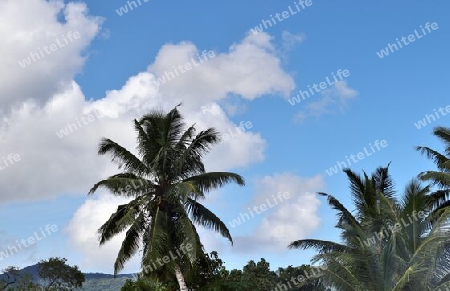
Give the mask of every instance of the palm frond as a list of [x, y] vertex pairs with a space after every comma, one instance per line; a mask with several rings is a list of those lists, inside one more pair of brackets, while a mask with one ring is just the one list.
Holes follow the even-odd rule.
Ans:
[[243, 177], [237, 174], [228, 172], [209, 172], [206, 173], [190, 177], [183, 181], [193, 181], [199, 189], [200, 191], [205, 192], [221, 187], [228, 183], [233, 182], [243, 187], [245, 184]]
[[291, 242], [288, 246], [288, 249], [304, 249], [302, 250], [313, 248], [317, 250], [320, 254], [324, 253], [335, 252], [344, 253], [353, 251], [354, 250], [348, 247], [348, 246], [337, 243], [331, 241], [327, 241], [311, 239], [305, 239], [303, 240], [299, 240]]
[[135, 219], [138, 214], [138, 200], [134, 200], [127, 204], [119, 205], [116, 212], [112, 214], [108, 220], [99, 228], [98, 232], [100, 235], [99, 239], [100, 245], [104, 244], [116, 235], [120, 233], [132, 225], [135, 221]]
[[152, 182], [146, 179], [140, 178], [134, 174], [128, 173], [121, 173], [109, 177], [96, 183], [90, 190], [88, 194], [92, 194], [96, 191], [101, 187], [109, 190], [112, 194], [120, 196], [124, 196], [128, 197], [137, 196], [151, 192], [155, 191], [156, 187]]
[[226, 238], [233, 244], [233, 240], [229, 231], [225, 224], [212, 212], [204, 206], [196, 201], [189, 198], [186, 203], [187, 212], [189, 213], [192, 218], [193, 222], [202, 226], [206, 228], [214, 231], [219, 233]]
[[141, 162], [141, 160], [134, 155], [123, 147], [111, 140], [103, 137], [99, 145], [98, 154], [103, 155], [110, 154], [113, 162], [118, 164], [120, 169], [122, 166], [126, 172], [131, 172], [137, 175], [143, 175], [149, 172], [149, 170], [146, 165]]
[[124, 263], [132, 257], [136, 253], [139, 248], [140, 244], [140, 239], [143, 232], [147, 225], [146, 223], [144, 214], [141, 212], [130, 228], [126, 233], [126, 235], [118, 254], [114, 266], [114, 275], [117, 275], [119, 271], [123, 269]]
[[424, 181], [429, 181], [433, 184], [443, 188], [445, 189], [450, 187], [450, 173], [434, 171], [426, 171], [419, 174], [419, 179], [423, 180]]

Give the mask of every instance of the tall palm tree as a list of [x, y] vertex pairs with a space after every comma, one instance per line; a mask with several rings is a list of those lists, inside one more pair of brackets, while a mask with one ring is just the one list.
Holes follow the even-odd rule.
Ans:
[[433, 134], [443, 141], [445, 145], [445, 154], [439, 153], [439, 152], [428, 147], [420, 146], [416, 147], [417, 150], [423, 154], [425, 154], [428, 158], [433, 160], [437, 166], [439, 171], [426, 171], [419, 174], [419, 178], [425, 181], [429, 181], [438, 186], [445, 189], [450, 189], [450, 128], [441, 127], [437, 127], [433, 129]]
[[175, 275], [181, 291], [188, 290], [181, 270], [191, 267], [198, 256], [203, 255], [203, 249], [195, 224], [216, 231], [233, 243], [229, 230], [223, 222], [212, 212], [198, 201], [205, 199], [205, 193], [231, 182], [244, 186], [244, 180], [240, 175], [228, 172], [206, 172], [202, 159], [212, 146], [220, 141], [218, 133], [213, 127], [197, 133], [194, 124], [186, 129], [183, 119], [177, 108], [179, 105], [168, 113], [153, 111], [138, 120], [134, 120], [134, 126], [137, 133], [137, 156], [112, 140], [105, 138], [99, 143], [99, 155], [109, 154], [122, 172], [96, 183], [88, 193], [92, 194], [100, 187], [105, 188], [115, 195], [123, 196], [132, 199], [129, 203], [118, 206], [117, 211], [99, 228], [100, 246], [116, 235], [126, 230], [126, 235], [114, 265], [114, 275], [123, 269], [125, 263], [142, 247], [142, 266], [144, 275], [170, 270]]
[[326, 197], [330, 206], [338, 212], [338, 222], [336, 227], [340, 229], [342, 242], [338, 243], [330, 241], [307, 239], [294, 241], [287, 247], [293, 249], [306, 249], [313, 248], [318, 250], [318, 254], [314, 256], [312, 262], [322, 264], [318, 270], [326, 283], [341, 291], [391, 291], [436, 290], [450, 286], [450, 256], [449, 227], [450, 209], [446, 205], [445, 193], [430, 193], [428, 186], [424, 187], [416, 180], [412, 180], [406, 187], [404, 194], [400, 199], [395, 197], [395, 190], [387, 167], [379, 168], [370, 177], [364, 172], [364, 178], [348, 169], [344, 170], [350, 182], [351, 197], [356, 207], [354, 215], [336, 197], [323, 193], [318, 193]]

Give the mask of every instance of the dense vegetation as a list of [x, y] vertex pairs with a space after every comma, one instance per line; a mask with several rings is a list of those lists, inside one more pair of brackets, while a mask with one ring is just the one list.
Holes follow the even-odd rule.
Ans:
[[[261, 258], [259, 262], [250, 261], [241, 269], [227, 270], [216, 252], [212, 252], [206, 256], [201, 263], [199, 259], [199, 268], [194, 272], [187, 275], [187, 283], [191, 286], [195, 286], [196, 290], [204, 290], [208, 291], [221, 290], [242, 290], [246, 291], [257, 290], [268, 290], [268, 288], [275, 290], [284, 290], [283, 285], [294, 291], [325, 291], [320, 279], [317, 277], [319, 273], [313, 270], [310, 266], [304, 265], [297, 267], [289, 266], [286, 268], [279, 268], [275, 271], [271, 271], [269, 263], [265, 259]], [[115, 279], [113, 276], [104, 274], [89, 274], [84, 274], [86, 279], [81, 288], [76, 288], [76, 290], [85, 291], [102, 291], [106, 290], [115, 291], [157, 290], [161, 291], [174, 290], [178, 290], [178, 285], [176, 281], [167, 281], [163, 282], [156, 279], [141, 277], [137, 282], [135, 279], [135, 274], [119, 275]], [[18, 284], [11, 285], [8, 290], [39, 290], [37, 286], [39, 281], [37, 268], [28, 267], [23, 270], [17, 270], [16, 276]], [[300, 288], [302, 279], [309, 278], [313, 280]], [[67, 290], [61, 288], [58, 290]]]
[[[197, 133], [194, 125], [187, 128], [177, 107], [167, 113], [154, 111], [134, 122], [137, 138], [137, 155], [105, 137], [100, 143], [98, 154], [109, 154], [122, 171], [95, 184], [89, 193], [93, 193], [101, 186], [115, 195], [128, 197], [131, 202], [118, 206], [117, 211], [99, 228], [100, 246], [124, 230], [126, 235], [114, 265], [115, 276], [135, 253], [141, 250], [141, 271], [135, 280], [126, 280], [121, 290], [157, 290], [161, 291], [176, 290], [280, 290], [403, 291], [448, 290], [450, 286], [450, 199], [450, 129], [442, 127], [435, 128], [434, 133], [445, 145], [444, 154], [424, 146], [417, 147], [418, 151], [435, 162], [437, 169], [423, 172], [411, 180], [399, 195], [389, 171], [389, 165], [377, 169], [369, 176], [365, 171], [361, 176], [350, 169], [344, 169], [350, 185], [349, 195], [353, 202], [353, 209], [347, 209], [333, 194], [319, 193], [337, 213], [337, 227], [342, 235], [339, 242], [308, 239], [294, 241], [287, 247], [291, 249], [316, 249], [318, 254], [313, 257], [312, 265], [292, 266], [272, 271], [265, 258], [256, 263], [252, 260], [241, 270], [227, 270], [216, 252], [206, 254], [196, 229], [199, 225], [219, 233], [233, 243], [231, 234], [224, 223], [200, 202], [207, 192], [229, 183], [244, 185], [244, 179], [238, 174], [226, 172], [206, 172], [202, 158], [220, 140], [218, 132], [211, 128]], [[40, 263], [40, 284], [48, 290], [67, 290], [81, 286], [85, 278], [77, 268], [66, 265], [65, 259], [51, 259]], [[36, 283], [29, 277], [21, 277], [16, 268], [9, 268], [0, 281], [0, 290], [34, 290]], [[105, 283], [104, 290], [118, 290], [110, 286]], [[59, 263], [58, 268], [49, 268]]]
[[[328, 198], [328, 203], [338, 212], [338, 221], [336, 226], [341, 232], [341, 243], [316, 240], [300, 240], [292, 242], [289, 247], [303, 249], [314, 248], [319, 252], [312, 260], [321, 264], [323, 270], [321, 278], [327, 283], [340, 290], [370, 291], [399, 290], [411, 291], [416, 290], [447, 290], [450, 286], [450, 230], [449, 226], [450, 210], [449, 190], [450, 186], [450, 130], [439, 126], [433, 133], [445, 143], [445, 154], [426, 147], [417, 147], [418, 150], [436, 163], [439, 171], [427, 171], [419, 174], [419, 178], [426, 182], [430, 181], [431, 185], [424, 185], [415, 178], [406, 186], [402, 196], [398, 196], [394, 187], [394, 183], [388, 172], [388, 167], [379, 168], [369, 177], [365, 172], [363, 178], [349, 169], [344, 170], [350, 183], [350, 193], [355, 209], [354, 214], [333, 196], [323, 193], [318, 193]], [[432, 185], [439, 188], [432, 191]]]
[[[280, 268], [276, 271], [271, 271], [269, 262], [262, 258], [256, 263], [252, 260], [245, 265], [242, 270], [234, 269], [230, 271], [225, 268], [224, 263], [215, 251], [205, 257], [201, 263], [199, 260], [197, 270], [193, 273], [187, 275], [187, 284], [196, 290], [215, 291], [219, 290], [228, 291], [242, 290], [247, 291], [284, 290], [305, 291], [324, 291], [329, 290], [322, 285], [321, 280], [317, 277], [318, 273], [313, 270], [310, 266], [304, 265], [297, 267], [289, 266], [286, 268]], [[175, 281], [168, 281], [153, 279], [146, 277], [141, 277], [138, 281], [128, 280], [121, 290], [123, 291], [150, 290], [160, 291], [179, 290]], [[310, 278], [310, 282], [303, 284], [306, 280], [306, 278]], [[296, 280], [301, 277], [305, 279]]]
[[77, 266], [71, 266], [65, 263], [68, 261], [64, 258], [53, 257], [46, 260], [41, 260], [36, 266], [35, 270], [30, 272], [26, 272], [15, 267], [9, 267], [4, 270], [2, 275], [0, 278], [0, 290], [20, 291], [25, 290], [71, 290], [82, 287], [83, 282], [85, 282], [85, 275], [79, 270]]

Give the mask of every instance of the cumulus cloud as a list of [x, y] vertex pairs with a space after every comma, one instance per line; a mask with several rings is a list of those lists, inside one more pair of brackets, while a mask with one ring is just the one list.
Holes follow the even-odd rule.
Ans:
[[192, 58], [198, 65], [183, 73], [178, 69], [179, 75], [172, 78], [160, 87], [162, 94], [174, 98], [182, 92], [184, 99], [192, 107], [198, 107], [208, 102], [220, 100], [234, 94], [238, 95], [242, 98], [252, 100], [266, 94], [280, 94], [287, 96], [295, 86], [293, 79], [281, 68], [280, 59], [276, 56], [273, 44], [271, 42], [272, 38], [266, 33], [260, 33], [256, 35], [249, 34], [242, 42], [230, 46], [229, 52], [220, 53], [214, 52], [215, 57], [209, 58], [200, 65], [198, 59], [202, 59], [202, 52], [207, 50], [199, 49], [193, 44], [189, 42], [183, 42], [179, 44], [167, 44], [161, 48], [153, 64], [149, 66], [148, 70], [161, 78], [170, 72], [174, 73], [178, 66], [193, 63]]
[[[325, 182], [322, 175], [307, 178], [298, 176], [291, 173], [282, 173], [264, 177], [255, 181], [255, 192], [250, 202], [236, 215], [236, 219], [241, 218], [240, 224], [235, 223], [234, 231], [240, 227], [245, 227], [251, 231], [245, 235], [234, 236], [235, 242], [233, 250], [242, 253], [258, 253], [265, 251], [281, 252], [286, 250], [287, 245], [292, 241], [305, 238], [320, 226], [321, 220], [318, 213], [320, 201], [315, 193], [324, 190]], [[205, 234], [206, 241], [205, 245], [210, 249], [221, 250], [225, 247], [224, 241], [215, 234]]]
[[[236, 127], [225, 113], [218, 115], [203, 113], [200, 106], [218, 106], [217, 102], [228, 94], [240, 93], [245, 98], [255, 98], [260, 95], [278, 92], [288, 92], [292, 87], [292, 79], [282, 71], [275, 55], [271, 54], [269, 38], [264, 32], [255, 36], [249, 36], [240, 43], [235, 45], [228, 54], [224, 53], [209, 61], [216, 71], [214, 78], [204, 78], [213, 69], [205, 64], [168, 83], [165, 89], [155, 84], [155, 75], [150, 72], [143, 72], [131, 77], [120, 90], [107, 91], [105, 97], [97, 100], [86, 100], [81, 88], [73, 80], [62, 92], [55, 94], [42, 106], [33, 100], [24, 101], [9, 112], [3, 119], [0, 129], [1, 156], [12, 154], [20, 154], [21, 160], [2, 171], [0, 178], [3, 193], [0, 203], [11, 201], [39, 199], [53, 197], [62, 193], [85, 193], [93, 183], [116, 170], [105, 157], [96, 156], [98, 142], [104, 135], [131, 149], [135, 148], [132, 119], [138, 118], [152, 108], [168, 110], [180, 102], [185, 102], [180, 109], [188, 124], [196, 124], [199, 129], [213, 126], [222, 132], [235, 131]], [[259, 133], [248, 130], [232, 137], [215, 148], [206, 159], [206, 165], [209, 170], [225, 170], [244, 166], [264, 160], [265, 141]], [[182, 43], [160, 51], [150, 68], [157, 67], [161, 70], [170, 69], [171, 64], [162, 65], [160, 60], [171, 60], [184, 55], [185, 60], [197, 49], [191, 44]], [[272, 72], [274, 78], [267, 78], [266, 74], [255, 78], [249, 76], [248, 69], [254, 67], [256, 71]], [[102, 117], [85, 124], [82, 118], [95, 113]], [[191, 79], [193, 84], [182, 87], [177, 82], [185, 82], [184, 78]], [[208, 94], [199, 91], [199, 87], [216, 89]], [[44, 166], [45, 171], [36, 171], [36, 165]], [[204, 86], [198, 86], [199, 82], [194, 78], [199, 78]], [[19, 183], [9, 183], [14, 180], [23, 181]], [[243, 84], [237, 80], [247, 79]], [[62, 131], [66, 131], [68, 135], [64, 137]], [[223, 159], [226, 154], [229, 158]]]
[[[292, 78], [283, 71], [268, 34], [249, 35], [240, 42], [230, 46], [229, 51], [221, 53], [215, 52], [216, 56], [161, 86], [157, 86], [157, 78], [174, 67], [186, 63], [203, 51], [190, 42], [164, 45], [147, 71], [130, 77], [119, 90], [106, 91], [103, 98], [96, 100], [87, 100], [82, 89], [73, 79], [87, 61], [85, 52], [92, 40], [99, 34], [102, 19], [89, 15], [85, 4], [59, 1], [29, 0], [7, 0], [0, 3], [0, 15], [2, 19], [0, 47], [3, 57], [0, 62], [0, 103], [2, 110], [0, 128], [0, 159], [11, 154], [20, 154], [20, 161], [0, 170], [1, 205], [16, 201], [28, 201], [49, 198], [68, 193], [85, 194], [95, 182], [118, 171], [109, 158], [96, 155], [98, 143], [102, 137], [111, 138], [132, 151], [135, 147], [135, 133], [132, 126], [132, 119], [140, 117], [151, 109], [158, 108], [166, 111], [183, 101], [180, 110], [189, 125], [195, 123], [200, 130], [212, 126], [223, 132], [236, 131], [236, 126], [219, 106], [220, 101], [226, 100], [231, 95], [249, 101], [267, 94], [280, 94], [286, 96], [295, 87]], [[77, 211], [66, 228], [70, 245], [83, 255], [83, 261], [79, 264], [82, 269], [109, 271], [119, 248], [123, 236], [119, 236], [103, 247], [99, 249], [96, 231], [123, 200], [112, 200], [100, 195], [100, 199], [88, 199]], [[231, 136], [212, 151], [205, 161], [208, 170], [228, 170], [232, 168], [243, 167], [263, 160], [266, 143], [262, 136], [251, 128], [247, 128], [238, 134]], [[80, 33], [80, 38], [22, 68], [18, 62], [54, 42], [70, 31]], [[201, 106], [218, 107], [220, 115], [202, 112]], [[138, 267], [135, 261], [129, 265]], [[233, 107], [232, 111], [240, 110]]]
[[[99, 247], [98, 234], [97, 230], [109, 219], [110, 215], [116, 211], [118, 205], [130, 202], [127, 199], [110, 195], [106, 193], [100, 193], [97, 198], [88, 199], [75, 213], [70, 222], [64, 230], [69, 238], [69, 246], [74, 249], [78, 250], [82, 255], [82, 260], [79, 264], [80, 268], [85, 271], [93, 271], [98, 272], [113, 273], [113, 266], [122, 242], [125, 237], [125, 232], [115, 237], [103, 245]], [[138, 256], [134, 256], [126, 265], [124, 269], [121, 273], [133, 273], [139, 270], [140, 261]]]
[[251, 205], [257, 205], [269, 199], [273, 199], [272, 195], [275, 195], [280, 192], [286, 192], [290, 194], [290, 198], [281, 202], [274, 207], [274, 211], [263, 217], [261, 223], [256, 230], [254, 236], [258, 244], [265, 248], [269, 248], [274, 250], [285, 249], [288, 244], [294, 240], [306, 238], [308, 234], [319, 227], [321, 221], [318, 212], [320, 201], [315, 193], [324, 190], [325, 184], [322, 176], [315, 176], [311, 178], [305, 178], [294, 175], [290, 173], [284, 173], [265, 177], [259, 181], [256, 190], [257, 194], [253, 200]]
[[[56, 93], [66, 90], [70, 85], [75, 74], [80, 71], [86, 59], [82, 52], [86, 49], [92, 40], [99, 32], [102, 19], [98, 17], [89, 16], [87, 6], [82, 3], [70, 3], [66, 4], [61, 0], [54, 1], [32, 0], [5, 0], [0, 3], [0, 17], [2, 21], [0, 25], [0, 33], [2, 37], [0, 41], [0, 53], [2, 57], [0, 61], [0, 107], [3, 111], [0, 116], [13, 105], [19, 105], [26, 100], [32, 100], [38, 104], [43, 104], [47, 101]], [[70, 32], [79, 32], [79, 38], [67, 43], [64, 42], [64, 37]], [[23, 67], [18, 63], [31, 56], [33, 53], [35, 60], [27, 66]], [[58, 39], [61, 45], [55, 52], [49, 49], [52, 44], [57, 44]], [[45, 46], [49, 52], [50, 54], [45, 53]], [[63, 16], [64, 22], [58, 21]]]

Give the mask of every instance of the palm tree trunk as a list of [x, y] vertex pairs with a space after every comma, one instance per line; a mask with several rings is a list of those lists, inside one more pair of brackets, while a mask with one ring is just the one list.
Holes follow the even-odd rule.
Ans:
[[188, 291], [188, 289], [185, 282], [184, 277], [178, 264], [176, 264], [175, 267], [175, 273], [180, 289], [180, 291]]

